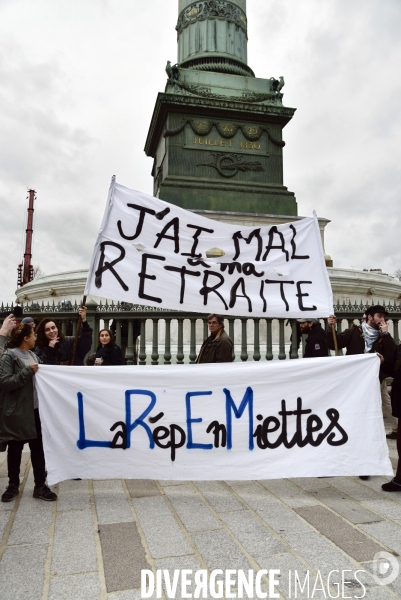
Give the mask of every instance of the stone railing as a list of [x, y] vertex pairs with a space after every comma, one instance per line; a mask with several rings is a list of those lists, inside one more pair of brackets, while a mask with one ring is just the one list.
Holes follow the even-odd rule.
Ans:
[[[87, 307], [88, 322], [94, 331], [92, 351], [96, 348], [99, 329], [111, 327], [115, 332], [116, 342], [122, 349], [128, 365], [195, 363], [202, 341], [208, 336], [207, 313], [203, 314], [157, 309], [150, 307], [120, 303], [99, 304], [89, 300]], [[252, 360], [295, 359], [302, 356], [302, 347], [298, 349], [297, 325], [295, 320], [228, 316], [224, 327], [234, 343], [233, 359], [243, 361]], [[51, 317], [58, 323], [64, 335], [75, 335], [78, 305], [70, 302], [62, 302], [57, 304], [26, 304], [22, 306], [25, 315], [30, 315], [37, 321], [44, 317]], [[352, 305], [336, 305], [334, 309], [338, 320], [337, 331], [339, 332], [352, 325], [355, 319], [360, 319], [367, 308], [363, 303]], [[401, 304], [385, 304], [389, 314], [390, 332], [399, 345], [399, 322], [401, 318]], [[12, 311], [13, 306], [2, 306], [0, 310], [3, 314], [8, 311]], [[325, 320], [321, 319], [322, 326], [326, 325]]]

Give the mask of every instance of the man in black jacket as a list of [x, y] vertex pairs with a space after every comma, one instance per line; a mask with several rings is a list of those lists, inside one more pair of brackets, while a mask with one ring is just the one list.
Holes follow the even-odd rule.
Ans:
[[300, 329], [302, 334], [309, 334], [306, 340], [304, 358], [317, 357], [328, 357], [328, 350], [326, 340], [326, 335], [318, 320], [310, 318], [308, 319], [300, 319], [296, 320], [300, 323]]

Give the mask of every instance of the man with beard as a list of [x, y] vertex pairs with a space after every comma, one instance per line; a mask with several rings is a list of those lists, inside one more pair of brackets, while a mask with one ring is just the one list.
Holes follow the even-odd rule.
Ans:
[[304, 358], [317, 357], [328, 357], [328, 350], [326, 340], [326, 335], [322, 327], [317, 319], [309, 318], [304, 319], [297, 319], [302, 334], [309, 334], [306, 340], [304, 355]]

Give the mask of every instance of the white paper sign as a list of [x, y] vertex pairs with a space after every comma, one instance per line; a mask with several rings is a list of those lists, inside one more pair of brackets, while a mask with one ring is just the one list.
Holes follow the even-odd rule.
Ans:
[[49, 484], [72, 478], [124, 478], [194, 480], [245, 480], [298, 477], [369, 475], [392, 475], [381, 410], [378, 356], [369, 354], [342, 357], [263, 362], [131, 367], [75, 367], [40, 365], [36, 378]]
[[[112, 181], [105, 213], [94, 251], [84, 295], [93, 295], [115, 300], [176, 310], [244, 316], [267, 317], [326, 317], [333, 312], [332, 291], [325, 264], [317, 218], [307, 218], [281, 225], [260, 227], [243, 227], [227, 224], [202, 217], [156, 198], [126, 188]], [[218, 248], [224, 254], [216, 258], [207, 258], [207, 251]]]

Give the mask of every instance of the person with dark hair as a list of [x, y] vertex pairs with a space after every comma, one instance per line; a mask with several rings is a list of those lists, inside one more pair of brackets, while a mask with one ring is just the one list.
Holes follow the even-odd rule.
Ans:
[[328, 357], [328, 351], [325, 333], [318, 319], [310, 318], [306, 318], [304, 319], [297, 319], [300, 328], [301, 334], [308, 334], [305, 345], [304, 358], [317, 357]]
[[98, 341], [98, 345], [94, 364], [107, 366], [116, 365], [123, 365], [123, 359], [121, 349], [116, 345], [113, 334], [110, 329], [103, 329], [99, 332]]
[[[48, 364], [69, 365], [72, 358], [74, 342], [74, 336], [64, 336], [54, 321], [49, 318], [44, 318], [38, 325], [36, 329], [37, 337], [35, 352], [44, 364]], [[82, 325], [78, 341], [74, 363], [75, 366], [83, 366], [85, 357], [92, 345], [92, 330], [89, 326], [86, 319], [86, 307], [83, 307], [78, 310], [82, 320]]]
[[9, 484], [1, 498], [2, 502], [9, 502], [19, 494], [21, 456], [24, 444], [29, 443], [34, 477], [34, 485], [33, 498], [49, 501], [54, 501], [58, 496], [45, 485], [46, 475], [45, 460], [43, 447], [37, 395], [34, 376], [38, 369], [39, 359], [32, 351], [35, 345], [36, 335], [30, 324], [22, 324], [12, 331], [8, 346], [0, 360], [0, 442], [6, 442], [8, 446], [7, 460]]
[[[360, 325], [349, 328], [337, 335], [338, 348], [346, 348], [346, 355], [352, 355], [370, 353], [377, 353], [383, 357], [379, 373], [381, 388], [382, 406], [384, 416], [391, 416], [391, 409], [388, 405], [388, 394], [385, 378], [392, 375], [394, 361], [393, 357], [396, 350], [396, 345], [392, 337], [388, 331], [388, 323], [386, 319], [388, 312], [382, 305], [373, 305], [367, 309]], [[326, 333], [327, 345], [332, 351], [334, 348], [334, 343], [333, 332], [330, 326], [336, 324], [337, 320], [335, 316], [331, 315], [328, 319], [328, 324], [329, 328]], [[361, 479], [368, 479], [368, 476], [360, 476]]]
[[216, 314], [212, 314], [208, 316], [208, 323], [210, 335], [203, 343], [196, 361], [198, 363], [213, 363], [232, 362], [233, 345], [232, 341], [224, 329], [224, 317]]

